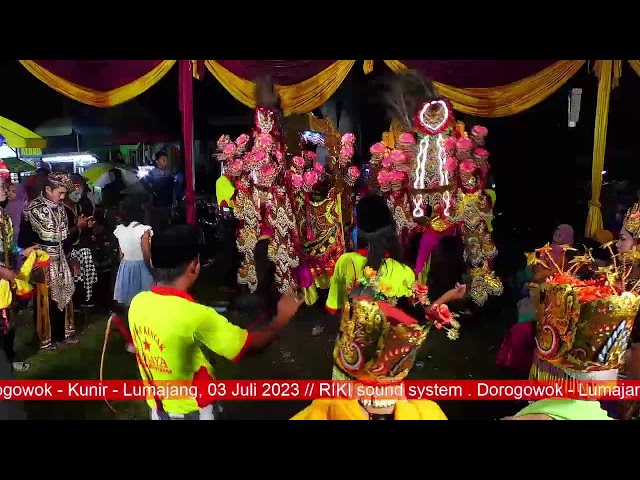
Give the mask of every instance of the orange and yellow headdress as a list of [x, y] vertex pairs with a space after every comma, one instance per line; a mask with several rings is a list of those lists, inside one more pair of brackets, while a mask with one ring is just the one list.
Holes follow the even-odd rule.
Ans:
[[[334, 373], [334, 380], [356, 380], [364, 384], [385, 385], [398, 384], [407, 376], [413, 365], [418, 351], [423, 344], [432, 326], [446, 329], [449, 339], [457, 340], [459, 325], [446, 305], [430, 305], [427, 296], [428, 288], [418, 283], [407, 287], [414, 290], [411, 298], [397, 298], [388, 296], [389, 287], [381, 282], [377, 274], [373, 269], [366, 266], [363, 277], [350, 294], [350, 300], [344, 308], [340, 328], [340, 333], [333, 352], [335, 368]], [[394, 404], [396, 399], [378, 399], [372, 398], [365, 400], [376, 406], [385, 406], [389, 403]]]
[[[631, 331], [640, 306], [640, 296], [626, 285], [632, 266], [618, 269], [617, 255], [612, 254], [613, 264], [611, 268], [601, 269], [590, 279], [584, 281], [576, 276], [576, 272], [594, 261], [590, 251], [583, 255], [576, 255], [568, 266], [556, 265], [551, 257], [544, 255], [551, 248], [547, 246], [538, 250], [543, 260], [533, 253], [528, 255], [530, 265], [539, 264], [550, 268], [545, 262], [550, 261], [558, 271], [539, 287], [539, 295], [535, 295], [537, 323], [536, 334], [536, 346], [533, 365], [530, 374], [531, 380], [566, 380], [564, 379], [615, 381], [629, 343]], [[637, 263], [637, 259], [625, 258], [630, 264]], [[610, 243], [604, 246], [610, 248]]]

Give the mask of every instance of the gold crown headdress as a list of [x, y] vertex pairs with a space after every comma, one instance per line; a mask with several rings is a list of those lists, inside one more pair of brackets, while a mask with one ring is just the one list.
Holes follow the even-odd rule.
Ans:
[[634, 239], [640, 239], [640, 203], [635, 203], [627, 212], [624, 219], [623, 224], [624, 229], [628, 231]]
[[414, 315], [410, 315], [397, 306], [398, 298], [392, 297], [389, 286], [381, 282], [376, 271], [366, 266], [363, 277], [350, 293], [350, 301], [345, 305], [340, 328], [340, 335], [334, 349], [334, 362], [342, 379], [357, 380], [367, 383], [382, 384], [392, 384], [402, 381], [407, 375], [412, 367], [419, 349], [425, 341], [431, 327], [447, 330], [448, 337], [452, 340], [458, 339], [459, 324], [445, 305], [431, 305], [428, 309], [427, 287], [417, 284], [407, 288], [414, 295], [407, 301], [415, 307], [416, 314], [424, 315], [424, 321], [419, 322]]
[[[583, 281], [577, 274], [583, 267], [592, 265], [594, 260], [589, 249], [584, 255], [576, 255], [567, 267], [558, 265], [549, 254], [551, 249], [549, 245], [527, 255], [529, 265], [539, 264], [547, 268], [551, 268], [550, 262], [557, 272], [540, 285], [536, 300], [537, 327], [536, 332], [536, 348], [530, 376], [531, 380], [561, 380], [566, 379], [615, 381], [629, 343], [630, 334], [640, 305], [640, 297], [635, 293], [633, 285], [629, 290], [628, 279], [631, 267], [618, 269], [617, 255], [613, 255], [610, 242], [602, 247], [610, 249], [613, 266], [599, 269], [592, 278]], [[631, 255], [624, 255], [625, 259], [635, 263], [640, 255], [636, 252]], [[570, 246], [564, 246], [564, 250], [570, 250]]]

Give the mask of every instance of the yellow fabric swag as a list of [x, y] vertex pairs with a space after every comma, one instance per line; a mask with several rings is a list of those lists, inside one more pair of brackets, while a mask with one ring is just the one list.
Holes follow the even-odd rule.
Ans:
[[[286, 86], [276, 86], [281, 98], [283, 108], [285, 115], [308, 113], [324, 104], [337, 90], [353, 67], [355, 60], [338, 60], [324, 70], [310, 78], [297, 84]], [[223, 67], [214, 60], [206, 60], [205, 65], [212, 74], [229, 92], [232, 96], [245, 105], [251, 108], [255, 108], [255, 100], [254, 95], [255, 83], [237, 76]]]
[[31, 73], [40, 80], [58, 92], [72, 99], [85, 104], [100, 108], [111, 107], [124, 103], [143, 93], [164, 77], [175, 64], [177, 60], [165, 60], [146, 74], [128, 84], [109, 91], [100, 91], [81, 86], [68, 81], [44, 68], [34, 61], [30, 60], [20, 60], [21, 64]]

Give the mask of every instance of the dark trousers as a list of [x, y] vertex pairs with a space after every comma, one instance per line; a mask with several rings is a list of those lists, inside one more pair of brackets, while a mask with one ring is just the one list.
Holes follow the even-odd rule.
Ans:
[[94, 300], [93, 297], [93, 293], [87, 300], [84, 282], [80, 281], [75, 283], [75, 290], [73, 296], [73, 305], [76, 307], [80, 307], [86, 305], [93, 305]]
[[237, 220], [233, 218], [231, 219], [221, 219], [220, 236], [221, 234], [220, 243], [223, 251], [217, 257], [216, 265], [220, 270], [220, 277], [224, 285], [229, 287], [237, 285], [237, 274], [241, 261], [237, 246], [236, 239]]
[[[49, 295], [49, 320], [51, 336], [51, 343], [63, 342], [66, 338], [65, 331], [65, 310], [67, 309], [61, 311], [58, 307], [57, 303], [52, 300]], [[34, 299], [33, 316], [37, 332], [38, 310], [38, 304], [37, 299]], [[73, 308], [73, 304], [70, 300], [68, 307]], [[41, 342], [45, 339], [44, 338], [40, 338]]]
[[0, 350], [2, 350], [10, 363], [14, 362], [16, 357], [16, 353], [14, 347], [16, 332], [15, 328], [11, 328], [5, 333], [0, 333]]
[[275, 270], [275, 266], [273, 262], [269, 260], [268, 255], [269, 239], [259, 240], [256, 246], [254, 253], [254, 258], [256, 273], [258, 284], [256, 292], [261, 301], [265, 313], [272, 315], [276, 313], [277, 309], [277, 304], [280, 296], [274, 284]]

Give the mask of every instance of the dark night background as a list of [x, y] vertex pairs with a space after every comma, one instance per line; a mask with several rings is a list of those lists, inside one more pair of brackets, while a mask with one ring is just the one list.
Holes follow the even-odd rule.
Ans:
[[[458, 114], [458, 118], [470, 125], [481, 123], [489, 128], [488, 146], [497, 195], [496, 213], [501, 214], [496, 223], [497, 246], [511, 245], [517, 252], [546, 242], [558, 223], [571, 223], [578, 234], [583, 232], [589, 198], [597, 83], [595, 76], [586, 68], [545, 101], [528, 111], [514, 116], [496, 119], [474, 118]], [[639, 171], [636, 166], [638, 110], [640, 103], [640, 79], [625, 62], [620, 84], [612, 93], [608, 130], [605, 180], [627, 180], [640, 184]], [[71, 114], [79, 109], [90, 115], [93, 108], [80, 105], [56, 92], [34, 77], [15, 60], [0, 62], [0, 71], [5, 93], [1, 115], [30, 128], [52, 118]], [[361, 119], [362, 143], [366, 148], [379, 140], [389, 124], [381, 101], [382, 83], [391, 73], [382, 61], [376, 61], [374, 73], [365, 75], [357, 62], [343, 88], [354, 88]], [[207, 119], [218, 114], [247, 115], [250, 110], [233, 98], [207, 71], [203, 81], [195, 81], [194, 104], [196, 139], [213, 141], [222, 133], [234, 134], [247, 129], [242, 126], [208, 126]], [[181, 139], [180, 114], [178, 108], [178, 68], [174, 68], [166, 77], [132, 102], [138, 102], [150, 111], [158, 123]], [[577, 86], [583, 89], [579, 124], [574, 128], [567, 127], [567, 108], [569, 91]]]

